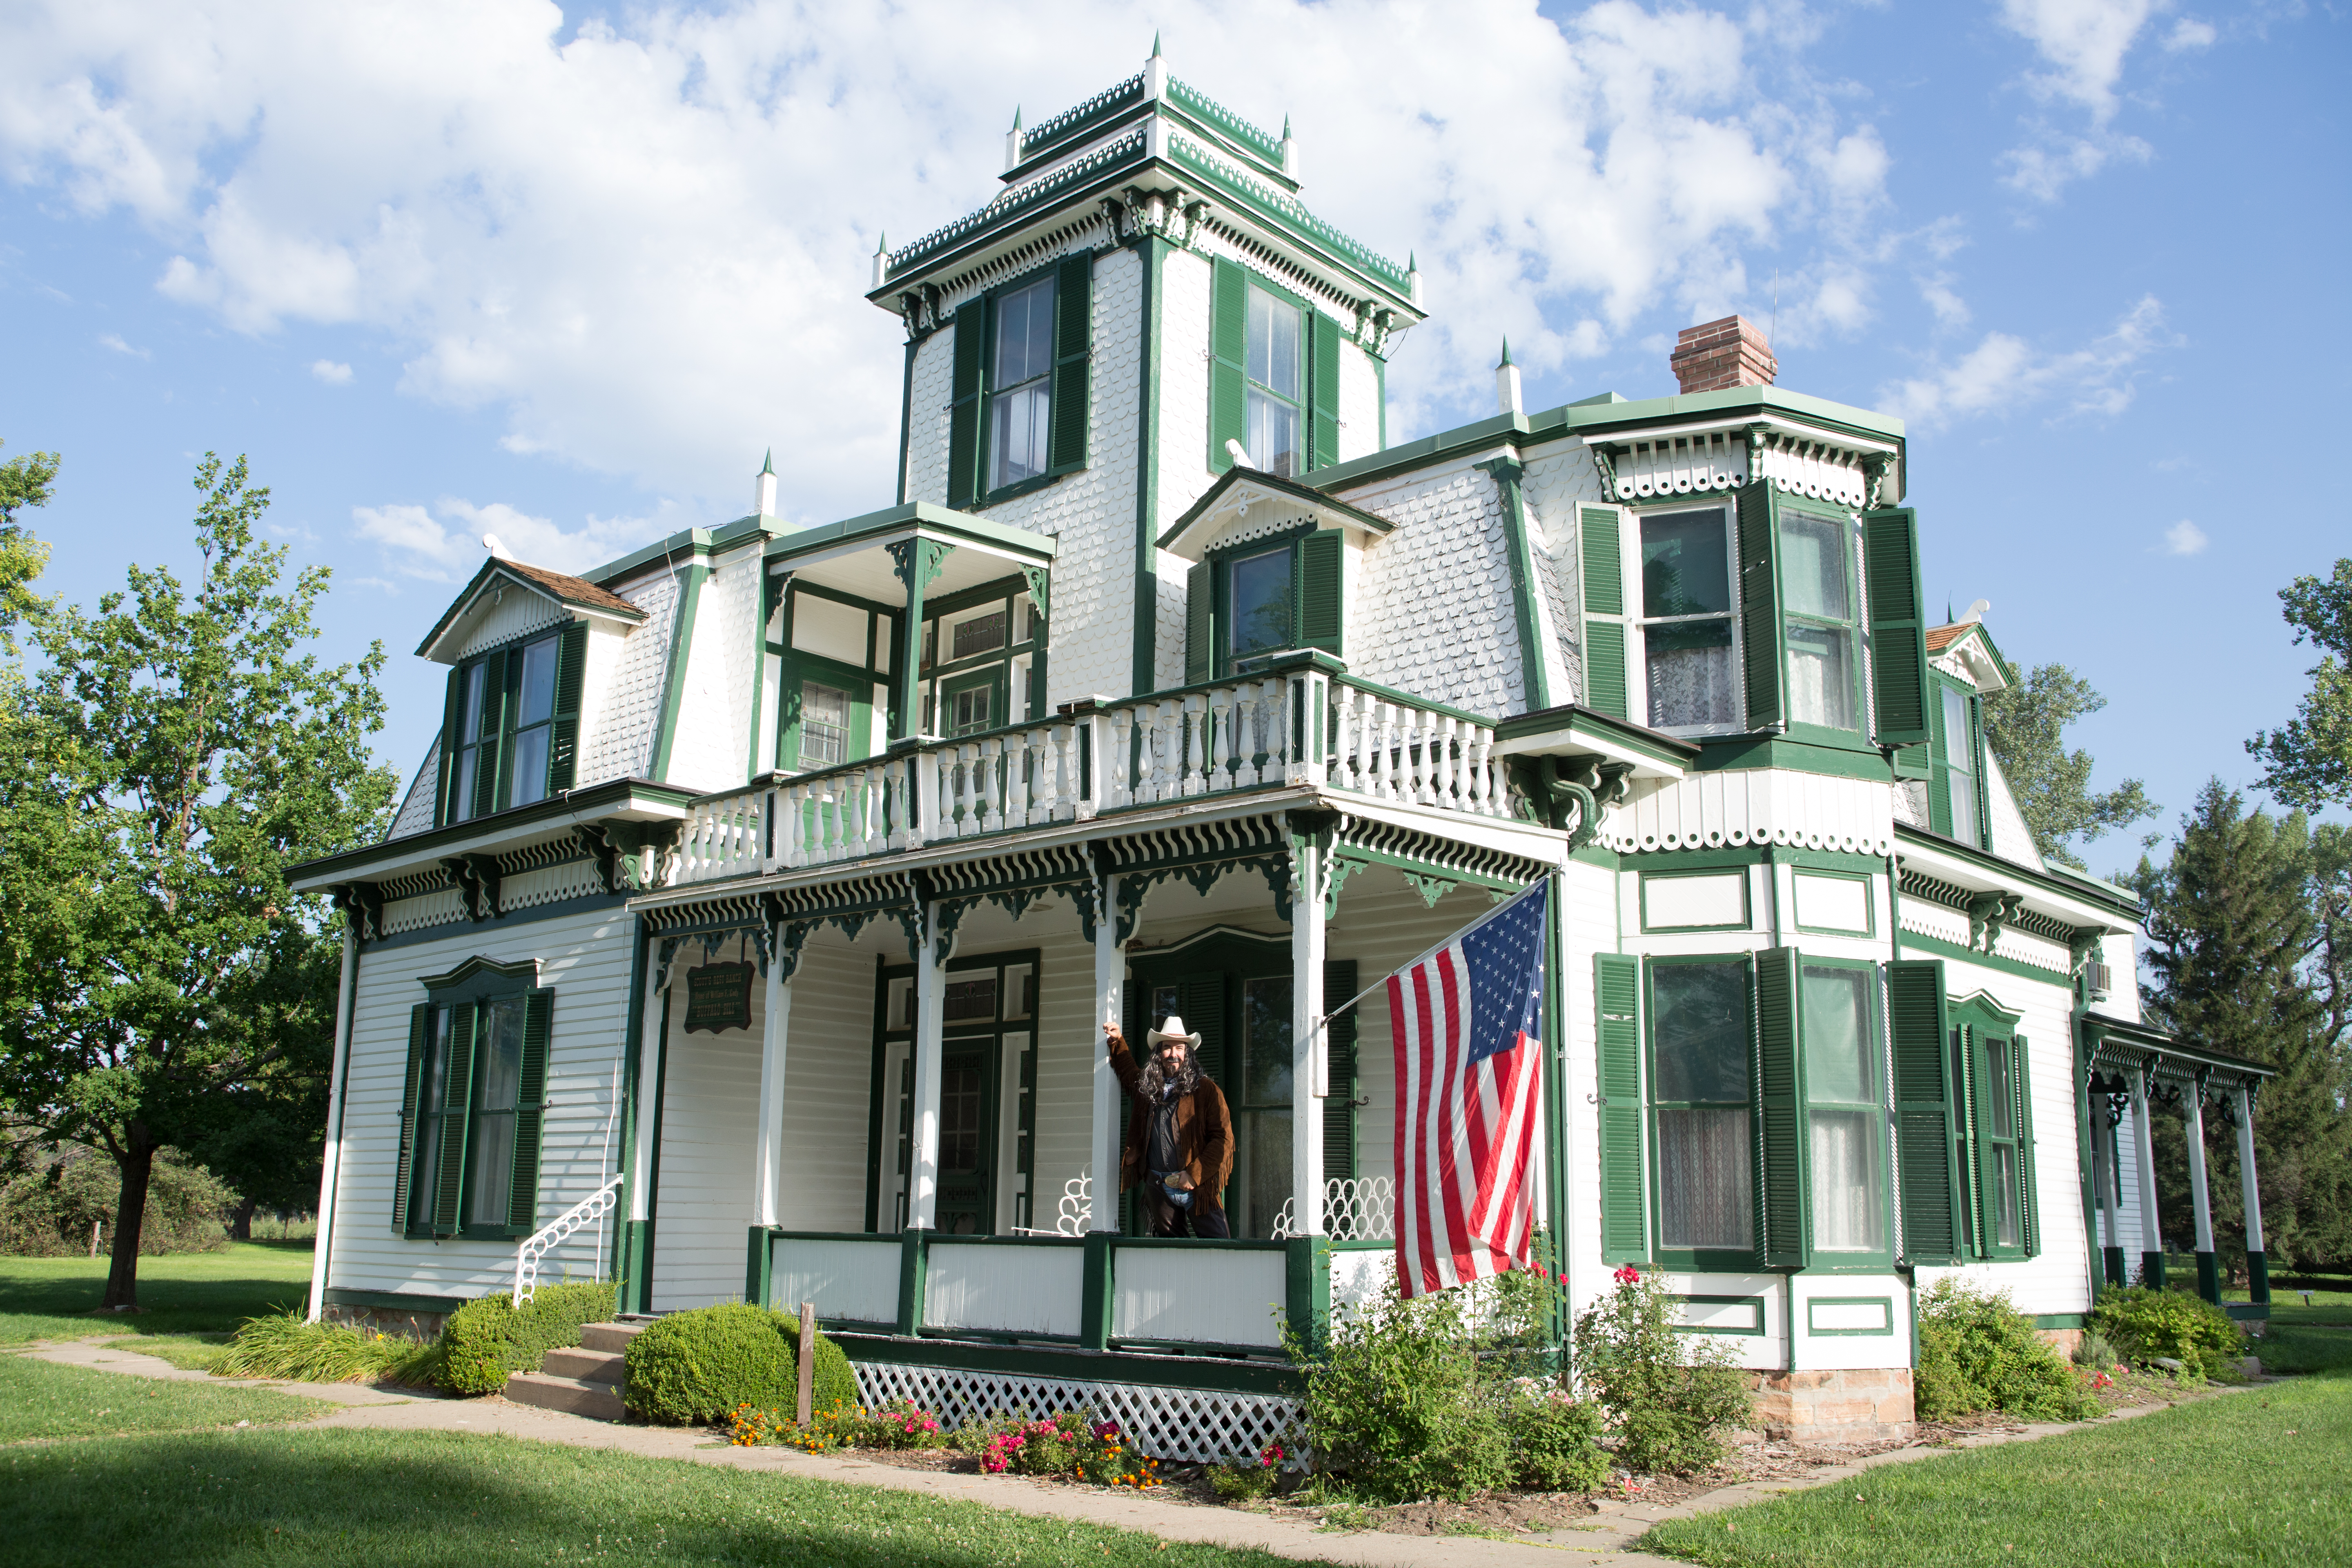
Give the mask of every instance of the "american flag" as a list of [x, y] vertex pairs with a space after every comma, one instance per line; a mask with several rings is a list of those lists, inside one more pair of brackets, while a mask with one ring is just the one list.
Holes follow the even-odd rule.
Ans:
[[1538, 880], [1387, 981], [1394, 1044], [1397, 1084], [1398, 1272], [1403, 1295], [1413, 1297], [1529, 1265], [1534, 1198], [1528, 1168], [1538, 1125], [1548, 883]]

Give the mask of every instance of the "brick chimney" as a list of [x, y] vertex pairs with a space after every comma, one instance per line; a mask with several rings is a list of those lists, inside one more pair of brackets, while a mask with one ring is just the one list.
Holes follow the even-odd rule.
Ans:
[[1682, 330], [1670, 361], [1683, 395], [1748, 385], [1772, 385], [1778, 368], [1765, 334], [1741, 316], [1737, 315]]

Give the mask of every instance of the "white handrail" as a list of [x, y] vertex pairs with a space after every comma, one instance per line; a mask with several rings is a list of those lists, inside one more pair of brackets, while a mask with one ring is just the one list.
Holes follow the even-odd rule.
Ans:
[[534, 1296], [541, 1261], [549, 1251], [593, 1219], [600, 1218], [613, 1210], [614, 1198], [625, 1178], [617, 1173], [597, 1191], [519, 1245], [512, 1303], [517, 1309]]

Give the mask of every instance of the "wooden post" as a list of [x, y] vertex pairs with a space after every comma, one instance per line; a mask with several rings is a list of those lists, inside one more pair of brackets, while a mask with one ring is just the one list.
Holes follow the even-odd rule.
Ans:
[[814, 1342], [817, 1333], [815, 1304], [812, 1301], [803, 1301], [800, 1306], [798, 1351], [797, 1421], [805, 1429], [813, 1417]]

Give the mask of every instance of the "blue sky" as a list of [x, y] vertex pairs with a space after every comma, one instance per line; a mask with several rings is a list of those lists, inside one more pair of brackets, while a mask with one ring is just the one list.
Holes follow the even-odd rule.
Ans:
[[[2309, 658], [2278, 618], [2277, 588], [2352, 551], [2333, 394], [2352, 357], [2346, 16], [2325, 9], [2099, 0], [2004, 0], [1952, 5], [1162, 5], [604, 7], [483, 0], [452, 5], [11, 6], [0, 28], [0, 439], [64, 456], [59, 498], [34, 523], [57, 547], [47, 586], [84, 601], [119, 583], [126, 561], [187, 563], [191, 468], [205, 449], [248, 453], [297, 557], [334, 566], [330, 651], [391, 646], [389, 758], [411, 769], [438, 716], [439, 673], [408, 653], [495, 531], [527, 558], [583, 567], [665, 530], [740, 515], [762, 448], [774, 445], [788, 512], [816, 521], [891, 500], [899, 333], [859, 296], [882, 231], [908, 240], [987, 198], [1016, 102], [1034, 121], [1132, 74], [1160, 28], [1174, 72], [1261, 124], [1295, 121], [1310, 205], [1377, 248], [1419, 255], [1433, 314], [1391, 366], [1392, 440], [1485, 415], [1496, 340], [1507, 331], [1537, 408], [1603, 391], [1658, 395], [1675, 329], [1736, 310], [1771, 325], [1783, 386], [1906, 416], [1932, 598], [1991, 601], [1989, 625], [2012, 658], [2069, 663], [2112, 700], [2075, 733], [2099, 757], [2098, 784], [2143, 776], [2171, 824], [2206, 775], [2251, 782], [2243, 739], [2291, 716]], [[2128, 865], [2136, 840], [2090, 846], [2095, 868]]]

